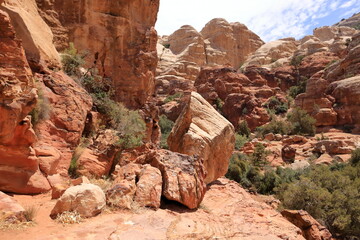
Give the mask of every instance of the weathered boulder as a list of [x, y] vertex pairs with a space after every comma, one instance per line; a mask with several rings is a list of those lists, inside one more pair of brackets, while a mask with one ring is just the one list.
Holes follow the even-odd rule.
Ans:
[[4, 4], [0, 8], [8, 13], [15, 28], [17, 37], [21, 39], [26, 55], [30, 65], [35, 68], [39, 65], [44, 68], [49, 67], [60, 67], [60, 57], [53, 44], [53, 35], [51, 30], [49, 27], [39, 15], [37, 6], [35, 0], [5, 0]]
[[136, 191], [134, 201], [138, 203], [140, 206], [158, 208], [160, 207], [160, 203], [162, 191], [162, 176], [160, 170], [149, 165], [145, 165], [142, 170], [139, 176], [139, 180], [136, 186]]
[[69, 188], [70, 184], [69, 185], [70, 180], [64, 177], [63, 178], [60, 174], [57, 174], [49, 176], [47, 178], [50, 184], [52, 191], [52, 199], [56, 199], [60, 198], [67, 188]]
[[25, 210], [16, 200], [2, 192], [0, 192], [0, 222], [15, 223], [26, 221], [25, 214]]
[[107, 202], [109, 205], [121, 208], [130, 209], [132, 208], [133, 203], [135, 203], [139, 206], [145, 207], [160, 208], [160, 203], [162, 191], [162, 176], [160, 170], [147, 164], [143, 165], [131, 163], [129, 163], [118, 170], [113, 186], [106, 192]]
[[313, 151], [319, 153], [324, 154], [322, 153], [327, 153], [331, 155], [338, 154], [347, 154], [351, 153], [354, 149], [354, 147], [348, 145], [345, 141], [341, 140], [323, 140], [318, 142], [317, 142], [314, 147]]
[[[37, 0], [37, 3], [42, 12], [42, 15], [54, 32], [56, 40], [60, 41], [73, 42], [76, 48], [81, 51], [89, 51], [86, 61], [89, 66], [96, 65], [100, 75], [109, 79], [112, 83], [115, 92], [116, 100], [123, 102], [127, 107], [138, 108], [144, 105], [148, 98], [153, 94], [155, 85], [155, 73], [157, 62], [156, 44], [157, 42], [157, 34], [154, 28], [159, 7], [159, 0], [148, 1], [140, 0], [129, 1], [125, 0], [113, 1], [103, 1], [99, 0], [91, 1], [69, 1], [57, 0], [53, 1], [41, 0]], [[67, 46], [61, 42], [56, 45], [62, 47]], [[65, 28], [68, 32], [59, 30]]]
[[283, 210], [281, 213], [283, 216], [296, 226], [300, 228], [303, 232], [303, 236], [308, 240], [331, 240], [333, 239], [331, 234], [328, 229], [327, 229], [318, 222], [305, 211], [301, 210]]
[[177, 120], [167, 141], [169, 146], [170, 150], [181, 153], [191, 155], [196, 155], [203, 159], [207, 175], [205, 179], [205, 183], [209, 183], [224, 175], [227, 171], [230, 157], [234, 148], [235, 137], [234, 136], [234, 126], [222, 116], [203, 98], [198, 93], [192, 92], [190, 100]]
[[291, 146], [286, 144], [281, 150], [281, 154], [283, 161], [292, 163], [294, 162], [296, 154], [296, 150], [295, 148]]
[[157, 150], [149, 153], [146, 157], [145, 162], [158, 169], [161, 171], [163, 184], [162, 195], [169, 200], [176, 201], [186, 206], [191, 209], [198, 208], [206, 192], [206, 186], [204, 181], [206, 173], [201, 158], [172, 152], [167, 150]]
[[83, 217], [92, 217], [100, 213], [102, 209], [106, 204], [106, 200], [105, 195], [101, 188], [95, 185], [91, 184], [81, 184], [83, 185], [74, 186], [67, 189], [56, 203], [50, 214], [51, 217], [54, 218], [59, 214], [66, 211], [76, 211]]

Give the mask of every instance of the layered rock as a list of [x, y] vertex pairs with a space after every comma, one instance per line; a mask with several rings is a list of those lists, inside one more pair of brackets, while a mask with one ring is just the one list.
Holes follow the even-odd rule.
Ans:
[[193, 82], [197, 77], [200, 71], [200, 67], [208, 65], [228, 65], [237, 69], [244, 62], [246, 58], [263, 44], [263, 41], [255, 34], [249, 30], [245, 25], [238, 23], [229, 23], [223, 19], [218, 18], [212, 20], [204, 27], [200, 33], [192, 27], [188, 25], [183, 26], [178, 30], [169, 36], [165, 36], [159, 39], [158, 48], [159, 62], [157, 72], [157, 81], [156, 85], [157, 93], [161, 95], [168, 94], [173, 94], [179, 91], [193, 91]]
[[32, 147], [33, 143], [37, 140], [32, 127], [30, 119], [25, 117], [36, 104], [37, 94], [36, 88], [34, 88], [34, 82], [21, 42], [17, 37], [8, 15], [4, 11], [0, 10], [0, 25], [1, 29], [0, 36], [0, 48], [2, 53], [0, 56], [0, 128], [0, 190], [21, 193], [39, 193], [51, 189], [46, 179], [39, 171], [38, 160]]
[[106, 203], [105, 199], [105, 195], [101, 188], [95, 185], [91, 184], [84, 184], [77, 186], [75, 186], [68, 188], [57, 202], [52, 210], [50, 216], [55, 219], [57, 215], [62, 213], [66, 211], [75, 211], [79, 213], [83, 217], [92, 217], [100, 213], [102, 209]]
[[89, 94], [72, 79], [62, 72], [51, 72], [53, 73], [43, 75], [37, 74], [36, 76], [40, 84], [40, 91], [42, 91], [47, 104], [48, 117], [37, 123], [36, 128], [39, 137], [39, 141], [35, 145], [36, 153], [39, 159], [40, 168], [45, 174], [49, 175], [57, 173], [67, 174], [67, 173], [73, 153], [81, 138], [85, 125], [87, 115], [92, 106], [92, 100]]
[[360, 22], [360, 13], [357, 13], [355, 14], [349, 18], [347, 19], [343, 19], [338, 23], [334, 25], [336, 26], [343, 26], [355, 28], [359, 28]]
[[[105, 3], [102, 1], [76, 1], [78, 2], [57, 0], [51, 2], [43, 0], [37, 0], [38, 6], [42, 9], [42, 14], [52, 28], [56, 39], [61, 42], [57, 46], [62, 47], [61, 40], [68, 35], [68, 42], [74, 42], [76, 48], [82, 51], [88, 51], [87, 62], [89, 66], [96, 65], [101, 75], [111, 81], [115, 92], [116, 100], [123, 102], [126, 106], [136, 108], [143, 106], [148, 99], [153, 94], [155, 84], [154, 80], [157, 61], [156, 46], [157, 34], [153, 27], [156, 21], [159, 4], [159, 0], [151, 1], [138, 0], [132, 1], [109, 1]], [[61, 28], [69, 29], [67, 34], [60, 30]]]
[[207, 174], [205, 182], [209, 183], [224, 175], [227, 171], [230, 156], [231, 156], [234, 146], [235, 137], [234, 136], [234, 126], [222, 116], [203, 98], [198, 93], [192, 92], [190, 99], [183, 111], [176, 122], [168, 139], [168, 143], [170, 150], [190, 155], [196, 155], [204, 159], [204, 164]]
[[301, 210], [284, 210], [280, 213], [287, 219], [302, 230], [305, 239], [310, 240], [331, 240], [333, 239], [331, 234], [328, 229], [327, 229], [318, 222], [305, 211]]

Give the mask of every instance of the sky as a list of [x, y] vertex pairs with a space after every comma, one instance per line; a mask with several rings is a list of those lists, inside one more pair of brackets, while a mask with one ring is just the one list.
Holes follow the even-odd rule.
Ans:
[[317, 27], [333, 25], [342, 19], [347, 18], [360, 11], [360, 0], [179, 0], [160, 0], [160, 8], [156, 25], [157, 30], [159, 35], [169, 35], [178, 29], [183, 25], [190, 25], [199, 31], [213, 18], [223, 18], [230, 22], [239, 22], [244, 24], [251, 30], [260, 36], [266, 42], [287, 37], [293, 37], [299, 39], [306, 35], [312, 34], [312, 30]]

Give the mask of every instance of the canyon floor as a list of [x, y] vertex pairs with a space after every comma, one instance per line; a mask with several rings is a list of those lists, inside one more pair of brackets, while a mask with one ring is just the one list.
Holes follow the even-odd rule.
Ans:
[[93, 239], [176, 239], [243, 239], [247, 240], [276, 239], [304, 239], [299, 229], [283, 218], [281, 214], [266, 204], [255, 200], [235, 182], [222, 178], [209, 185], [207, 193], [199, 209], [191, 210], [172, 202], [163, 203], [162, 208], [156, 211], [144, 208], [128, 211], [124, 210], [112, 211], [105, 211], [96, 217], [87, 219], [78, 224], [64, 225], [56, 222], [49, 217], [50, 212], [56, 201], [51, 199], [51, 194], [33, 196], [15, 195], [15, 199], [25, 206], [33, 205], [38, 208], [34, 225], [20, 228], [13, 228], [0, 231], [0, 238], [4, 240], [16, 239], [41, 240]]

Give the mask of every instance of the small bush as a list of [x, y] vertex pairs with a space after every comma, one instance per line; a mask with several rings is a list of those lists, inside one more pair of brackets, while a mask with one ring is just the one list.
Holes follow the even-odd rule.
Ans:
[[35, 206], [29, 206], [27, 207], [26, 207], [24, 212], [24, 216], [27, 222], [35, 221], [34, 220], [38, 210]]
[[249, 140], [246, 136], [238, 134], [237, 132], [235, 135], [235, 148], [236, 150], [240, 150], [245, 144], [245, 143], [249, 141]]
[[159, 119], [159, 124], [161, 131], [161, 138], [160, 147], [166, 149], [168, 149], [167, 139], [174, 125], [174, 122], [168, 119], [165, 115], [161, 115]]
[[349, 160], [349, 161], [353, 166], [358, 165], [359, 165], [360, 161], [360, 148], [355, 149], [353, 152], [352, 150], [351, 156]]
[[256, 129], [257, 135], [263, 136], [269, 133], [285, 135], [288, 135], [292, 130], [292, 126], [289, 122], [282, 120], [278, 120], [275, 116], [269, 123], [260, 127], [259, 127]]
[[288, 121], [292, 124], [292, 129], [291, 133], [294, 134], [307, 135], [314, 136], [316, 132], [316, 130], [315, 126], [316, 120], [309, 115], [308, 116], [307, 112], [299, 108], [294, 108], [287, 116]]
[[265, 107], [270, 110], [273, 110], [276, 115], [280, 114], [285, 113], [288, 111], [288, 104], [286, 103], [282, 103], [279, 99], [274, 96], [273, 96], [264, 104], [264, 108]]
[[173, 101], [179, 101], [180, 99], [183, 95], [183, 93], [178, 92], [178, 93], [173, 94], [175, 95], [171, 95], [167, 96], [165, 100], [164, 99], [164, 103], [167, 103]]
[[86, 54], [80, 55], [82, 54], [79, 54], [73, 43], [70, 43], [68, 48], [66, 49], [62, 55], [62, 63], [64, 72], [68, 74], [70, 76], [78, 75], [80, 66], [81, 66], [85, 63], [84, 59], [86, 55]]
[[297, 68], [301, 65], [302, 61], [303, 60], [305, 56], [304, 55], [300, 55], [298, 56], [294, 56], [291, 60], [290, 65], [295, 66], [293, 67]]
[[237, 132], [241, 135], [245, 135], [243, 136], [249, 137], [251, 133], [251, 131], [249, 127], [248, 126], [247, 121], [243, 120], [245, 121], [240, 122], [239, 127], [238, 125], [238, 130]]
[[306, 88], [307, 82], [308, 79], [304, 77], [300, 77], [300, 79], [296, 86], [293, 86], [289, 88], [288, 95], [294, 99], [296, 98], [296, 96], [302, 93], [304, 93], [306, 92]]
[[219, 111], [221, 111], [223, 107], [224, 103], [220, 98], [216, 98], [215, 103], [216, 109]]
[[261, 167], [265, 166], [267, 163], [267, 162], [266, 158], [269, 153], [270, 152], [266, 151], [265, 147], [263, 144], [259, 143], [257, 143], [255, 147], [255, 149], [253, 153], [251, 154], [250, 158], [254, 166]]

